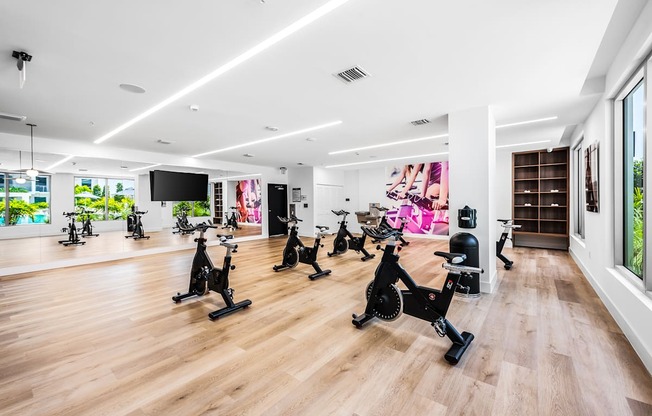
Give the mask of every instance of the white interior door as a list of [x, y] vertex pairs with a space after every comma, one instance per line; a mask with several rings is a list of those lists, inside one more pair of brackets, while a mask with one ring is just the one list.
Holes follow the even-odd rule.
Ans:
[[345, 208], [345, 204], [343, 194], [343, 186], [316, 184], [315, 189], [315, 225], [325, 225], [329, 227], [331, 232], [336, 232], [338, 228], [338, 222], [341, 217], [334, 215], [331, 210], [337, 211]]

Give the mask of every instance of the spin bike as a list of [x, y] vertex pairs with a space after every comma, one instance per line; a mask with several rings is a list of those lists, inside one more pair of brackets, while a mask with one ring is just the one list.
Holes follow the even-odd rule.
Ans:
[[[473, 334], [466, 332], [459, 333], [456, 329], [445, 317], [462, 274], [483, 273], [482, 269], [474, 267], [460, 265], [466, 258], [466, 254], [447, 253], [438, 251], [433, 254], [447, 259], [442, 267], [448, 270], [448, 275], [441, 290], [426, 287], [418, 285], [399, 263], [399, 255], [394, 253], [400, 234], [397, 230], [388, 231], [370, 227], [362, 227], [363, 231], [372, 238], [382, 240], [388, 240], [384, 249], [378, 248], [384, 251], [382, 259], [375, 272], [374, 280], [370, 282], [366, 289], [367, 306], [364, 313], [360, 315], [353, 314], [353, 325], [359, 328], [375, 317], [388, 321], [392, 321], [398, 318], [402, 312], [420, 319], [430, 322], [440, 338], [446, 336], [454, 343], [444, 357], [451, 364], [457, 364], [474, 338]], [[399, 279], [407, 286], [407, 290], [400, 290], [396, 284]]]
[[[378, 207], [377, 210], [384, 213], [378, 226], [379, 229], [383, 229], [388, 231], [395, 230], [400, 231], [398, 232], [402, 234], [399, 236], [399, 240], [404, 247], [410, 244], [410, 242], [405, 240], [402, 235], [405, 224], [410, 220], [406, 217], [399, 217], [398, 219], [400, 222], [400, 227], [396, 228], [392, 227], [387, 220], [386, 213], [389, 209], [385, 207]], [[379, 243], [381, 240], [372, 240], [372, 243]]]
[[303, 221], [295, 216], [291, 216], [288, 218], [278, 216], [278, 219], [285, 224], [290, 224], [290, 234], [283, 252], [283, 260], [281, 265], [274, 265], [272, 269], [276, 272], [286, 269], [295, 267], [299, 262], [312, 265], [316, 272], [308, 276], [312, 280], [330, 274], [331, 270], [322, 270], [317, 262], [317, 256], [319, 248], [324, 246], [321, 243], [321, 238], [326, 235], [325, 231], [329, 229], [329, 227], [316, 225], [318, 232], [313, 247], [305, 247], [298, 236], [298, 231], [297, 222]]
[[204, 235], [208, 228], [218, 228], [217, 226], [201, 223], [191, 227], [194, 230], [199, 230], [200, 236], [193, 241], [197, 242], [197, 250], [193, 259], [190, 276], [190, 280], [188, 293], [182, 294], [179, 293], [171, 298], [176, 303], [180, 303], [183, 299], [194, 296], [202, 296], [211, 290], [220, 293], [227, 307], [209, 313], [208, 317], [212, 320], [218, 319], [219, 317], [227, 315], [249, 306], [253, 303], [249, 299], [236, 303], [233, 300], [234, 289], [229, 287], [229, 272], [236, 268], [231, 263], [232, 253], [237, 252], [238, 245], [227, 243], [225, 238], [220, 238], [220, 245], [227, 249], [223, 262], [222, 268], [215, 268], [207, 252], [206, 239]]
[[236, 211], [237, 213], [237, 208], [235, 207], [230, 207], [231, 211], [230, 216], [227, 214], [225, 214], [225, 218], [226, 222], [222, 228], [229, 228], [232, 230], [236, 230], [240, 228], [238, 225]]
[[141, 219], [142, 215], [144, 215], [149, 211], [134, 211], [130, 216], [132, 217], [133, 231], [131, 235], [124, 236], [127, 238], [133, 238], [134, 240], [143, 239], [149, 239], [151, 236], [146, 236]]
[[84, 209], [78, 212], [82, 219], [83, 224], [81, 229], [81, 237], [95, 237], [100, 235], [97, 233], [93, 234], [93, 227], [91, 221], [91, 214], [95, 212]]
[[187, 216], [187, 211], [184, 209], [180, 209], [176, 217], [176, 226], [172, 228], [177, 231], [173, 231], [173, 234], [178, 234], [183, 235], [194, 234], [195, 230], [192, 224], [189, 223]]
[[86, 241], [81, 241], [75, 222], [75, 216], [78, 214], [75, 212], [64, 212], [63, 214], [69, 221], [68, 227], [61, 230], [68, 233], [68, 240], [60, 240], [57, 242], [65, 246], [74, 245], [84, 245]]
[[343, 216], [342, 220], [338, 223], [341, 225], [334, 241], [334, 247], [332, 252], [326, 252], [329, 257], [346, 253], [349, 248], [358, 253], [362, 252], [364, 255], [360, 260], [365, 261], [374, 258], [376, 254], [370, 254], [364, 247], [366, 238], [366, 234], [363, 233], [361, 237], [354, 237], [347, 228], [346, 216], [350, 214], [350, 213], [344, 210], [337, 211], [331, 210], [336, 216]]
[[521, 228], [521, 225], [517, 225], [513, 224], [513, 220], [509, 219], [498, 219], [497, 221], [502, 223], [503, 231], [500, 237], [499, 241], [496, 242], [496, 255], [504, 264], [504, 268], [509, 271], [513, 265], [513, 261], [510, 260], [505, 256], [502, 253], [506, 240], [511, 239], [509, 236], [510, 229], [516, 229]]

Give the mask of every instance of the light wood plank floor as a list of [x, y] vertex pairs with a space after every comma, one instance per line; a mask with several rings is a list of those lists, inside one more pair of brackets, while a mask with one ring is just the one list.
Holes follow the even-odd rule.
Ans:
[[[652, 378], [566, 252], [518, 249], [506, 253], [517, 262], [511, 271], [500, 270], [497, 292], [477, 299], [454, 299], [448, 318], [460, 329], [475, 333], [476, 339], [458, 366], [449, 366], [442, 357], [451, 344], [446, 338], [439, 338], [428, 323], [406, 315], [393, 322], [376, 321], [360, 330], [351, 325], [351, 313], [364, 311], [364, 292], [379, 258], [364, 263], [352, 252], [338, 258], [321, 257], [321, 265], [334, 273], [317, 281], [309, 281], [310, 266], [301, 264], [295, 269], [276, 273], [270, 267], [279, 260], [284, 238], [244, 242], [233, 258], [237, 267], [230, 276], [236, 300], [252, 299], [252, 307], [211, 323], [206, 314], [222, 306], [220, 295], [212, 294], [175, 305], [169, 297], [186, 288], [192, 250], [0, 278], [0, 415], [331, 415], [652, 415]], [[432, 252], [447, 247], [445, 242], [415, 239], [402, 253], [402, 263], [421, 285], [441, 284], [444, 274]], [[225, 249], [214, 246], [208, 249], [216, 263], [220, 263]]]

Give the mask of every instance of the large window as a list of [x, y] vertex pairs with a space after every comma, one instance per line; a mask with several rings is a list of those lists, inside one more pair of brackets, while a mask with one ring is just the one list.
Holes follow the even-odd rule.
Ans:
[[[50, 176], [39, 176], [32, 180], [21, 175], [9, 174], [0, 174], [0, 226], [11, 225], [36, 224], [45, 224], [50, 223]], [[24, 181], [18, 178], [26, 179]]]
[[624, 198], [623, 217], [624, 221], [623, 228], [624, 266], [638, 276], [643, 278], [643, 264], [645, 248], [644, 229], [645, 224], [644, 209], [645, 131], [645, 84], [642, 80], [626, 95], [623, 101], [623, 153], [624, 157], [623, 166], [623, 175], [624, 181], [623, 186]]
[[92, 212], [91, 217], [94, 221], [126, 219], [131, 212], [134, 202], [134, 193], [135, 181], [132, 179], [108, 178], [88, 178], [76, 177], [74, 186], [75, 202], [75, 206], [78, 211], [84, 210]]
[[584, 187], [585, 175], [583, 169], [583, 159], [582, 145], [583, 141], [582, 138], [573, 150], [574, 174], [574, 189], [575, 193], [574, 226], [574, 231], [576, 235], [583, 239], [585, 238], [584, 227], [584, 213], [586, 209], [584, 201]]
[[207, 199], [204, 201], [181, 201], [175, 202], [173, 206], [172, 213], [173, 217], [176, 217], [183, 209], [186, 213], [188, 217], [206, 217], [211, 216], [210, 203], [210, 191], [211, 185], [209, 184], [207, 191]]

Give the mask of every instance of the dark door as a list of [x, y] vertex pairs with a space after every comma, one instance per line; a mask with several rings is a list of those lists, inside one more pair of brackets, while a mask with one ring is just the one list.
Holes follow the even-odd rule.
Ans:
[[277, 217], [279, 216], [283, 217], [287, 217], [288, 214], [287, 209], [287, 185], [283, 184], [268, 184], [268, 230], [269, 236], [280, 235], [284, 234], [287, 235], [287, 225], [279, 221]]

